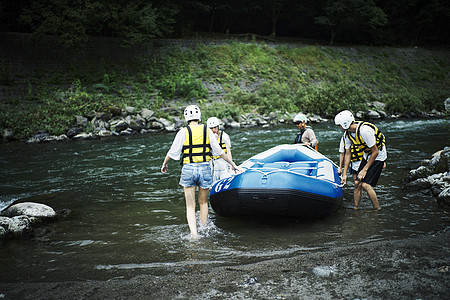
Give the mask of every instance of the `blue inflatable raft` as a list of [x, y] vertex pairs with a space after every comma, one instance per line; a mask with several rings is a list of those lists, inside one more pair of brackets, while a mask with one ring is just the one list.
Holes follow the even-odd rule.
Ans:
[[223, 179], [215, 183], [210, 192], [210, 202], [212, 207], [217, 214], [224, 217], [270, 215], [287, 216], [308, 219], [325, 217], [331, 215], [341, 205], [343, 196], [341, 183], [335, 164], [325, 156], [307, 146], [298, 144], [290, 144], [277, 146], [252, 157], [239, 166], [245, 171]]

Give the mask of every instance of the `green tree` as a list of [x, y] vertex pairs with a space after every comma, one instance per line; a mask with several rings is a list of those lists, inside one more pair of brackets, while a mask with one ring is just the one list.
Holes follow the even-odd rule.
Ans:
[[23, 24], [28, 25], [33, 33], [38, 36], [51, 35], [59, 37], [61, 44], [68, 48], [80, 46], [91, 35], [103, 35], [121, 37], [128, 45], [145, 44], [157, 37], [161, 37], [172, 32], [175, 21], [173, 17], [177, 11], [176, 6], [168, 5], [157, 6], [148, 1], [143, 0], [117, 1], [100, 0], [96, 1], [82, 0], [42, 0], [40, 1], [31, 1], [22, 11], [20, 20]]
[[330, 31], [330, 45], [333, 45], [336, 35], [345, 31], [371, 32], [381, 26], [387, 24], [387, 17], [383, 10], [376, 6], [373, 0], [329, 0], [325, 5], [324, 10], [324, 14], [316, 18], [315, 22], [320, 25], [327, 26]]

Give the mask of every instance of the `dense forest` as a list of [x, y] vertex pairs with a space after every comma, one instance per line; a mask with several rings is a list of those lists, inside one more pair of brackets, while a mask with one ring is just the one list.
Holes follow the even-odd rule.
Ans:
[[68, 47], [80, 46], [89, 36], [118, 37], [123, 39], [125, 45], [136, 45], [149, 43], [156, 38], [183, 38], [198, 32], [229, 34], [239, 34], [250, 33], [274, 37], [287, 37], [320, 41], [332, 44], [340, 43], [385, 46], [399, 46], [450, 45], [450, 39], [450, 8], [446, 0], [314, 0], [172, 0], [71, 0], [19, 0], [1, 2], [0, 7], [0, 26], [3, 32], [15, 32], [32, 33], [37, 36], [48, 35], [58, 36], [62, 44]]

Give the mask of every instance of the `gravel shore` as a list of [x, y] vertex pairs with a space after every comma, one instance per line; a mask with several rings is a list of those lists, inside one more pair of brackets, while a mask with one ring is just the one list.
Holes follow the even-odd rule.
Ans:
[[[447, 299], [450, 292], [450, 229], [441, 232], [402, 240], [382, 241], [365, 244], [341, 247], [284, 258], [237, 266], [196, 266], [192, 269], [160, 276], [152, 275], [141, 275], [128, 279], [113, 279], [106, 281], [85, 281], [28, 283], [0, 283], [0, 299], [420, 299]], [[312, 270], [319, 266], [328, 266], [335, 271], [326, 276], [320, 276]]]

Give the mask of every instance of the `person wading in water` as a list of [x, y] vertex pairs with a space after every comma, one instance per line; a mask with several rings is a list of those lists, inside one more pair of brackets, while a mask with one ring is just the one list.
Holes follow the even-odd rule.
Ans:
[[199, 187], [198, 199], [200, 210], [200, 222], [202, 226], [206, 225], [208, 218], [208, 201], [209, 191], [213, 182], [213, 174], [210, 160], [212, 156], [219, 156], [229, 163], [234, 171], [239, 169], [223, 150], [218, 143], [212, 131], [204, 124], [200, 124], [201, 116], [201, 112], [198, 106], [194, 105], [188, 105], [184, 111], [184, 116], [188, 126], [179, 130], [163, 162], [161, 169], [162, 174], [168, 171], [168, 163], [170, 159], [179, 160], [182, 154], [181, 162], [182, 166], [181, 176], [179, 184], [183, 186], [186, 203], [186, 211], [187, 221], [193, 238], [198, 240], [198, 235], [196, 217], [195, 213], [196, 209], [196, 188]]
[[[363, 189], [367, 193], [373, 205], [374, 211], [381, 210], [376, 193], [373, 188], [377, 183], [383, 168], [385, 167], [385, 161], [387, 158], [387, 151], [385, 143], [385, 137], [377, 127], [371, 123], [360, 121], [355, 121], [353, 114], [349, 110], [345, 110], [335, 115], [335, 124], [341, 128], [344, 132], [345, 153], [344, 164], [344, 169], [342, 175], [342, 183], [346, 184], [347, 176], [347, 171], [349, 167], [350, 161], [356, 161], [361, 158], [356, 156], [362, 156], [362, 160], [359, 167], [356, 175], [354, 195], [354, 209], [358, 209], [362, 195]], [[351, 147], [356, 147], [352, 152]]]
[[307, 145], [317, 150], [317, 147], [318, 141], [313, 130], [310, 126], [306, 126], [307, 120], [307, 119], [306, 115], [300, 113], [295, 116], [293, 121], [296, 125], [299, 130], [300, 130], [297, 135], [294, 141], [294, 145], [295, 144], [299, 143]]

